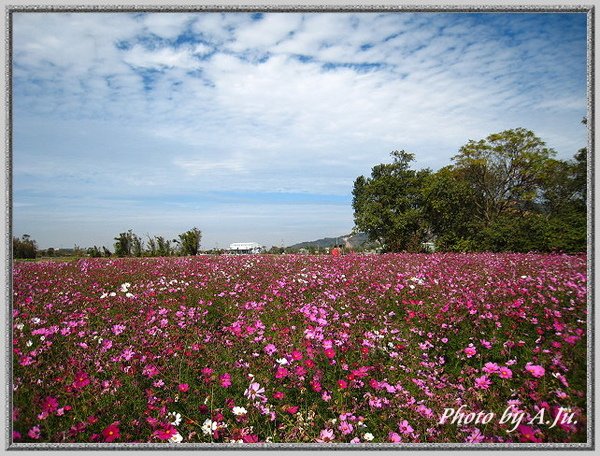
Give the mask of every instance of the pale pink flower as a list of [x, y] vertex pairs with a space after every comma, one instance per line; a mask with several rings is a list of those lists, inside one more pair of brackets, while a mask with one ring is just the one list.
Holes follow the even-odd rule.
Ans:
[[331, 429], [323, 429], [325, 430], [321, 430], [319, 438], [316, 439], [317, 442], [322, 443], [328, 443], [333, 441], [334, 437], [334, 431]]

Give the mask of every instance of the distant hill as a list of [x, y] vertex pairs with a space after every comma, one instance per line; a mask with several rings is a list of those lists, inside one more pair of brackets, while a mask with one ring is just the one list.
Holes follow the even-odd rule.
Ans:
[[313, 241], [308, 241], [295, 244], [288, 248], [294, 249], [307, 248], [311, 247], [318, 248], [330, 248], [338, 244], [342, 244], [348, 248], [356, 248], [361, 246], [368, 241], [368, 237], [366, 233], [358, 233], [353, 235], [349, 234], [337, 237], [329, 237], [320, 239]]

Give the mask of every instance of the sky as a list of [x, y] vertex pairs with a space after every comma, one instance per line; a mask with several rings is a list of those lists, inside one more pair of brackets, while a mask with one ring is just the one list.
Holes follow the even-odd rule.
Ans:
[[358, 175], [368, 176], [374, 165], [391, 161], [390, 151], [407, 150], [417, 156], [412, 168], [436, 170], [451, 163], [451, 159], [469, 139], [478, 140], [507, 129], [522, 127], [532, 130], [565, 160], [587, 145], [587, 132], [581, 121], [586, 114], [586, 13], [472, 13], [408, 12], [374, 13], [284, 13], [194, 12], [129, 13], [109, 11], [96, 13], [13, 13], [12, 53], [12, 180], [13, 235], [29, 234], [41, 248], [104, 245], [112, 250], [115, 235], [131, 229], [143, 238], [156, 235], [172, 238], [194, 226], [202, 230], [202, 249], [225, 248], [232, 242], [257, 242], [268, 247], [348, 234], [353, 229], [352, 186]]

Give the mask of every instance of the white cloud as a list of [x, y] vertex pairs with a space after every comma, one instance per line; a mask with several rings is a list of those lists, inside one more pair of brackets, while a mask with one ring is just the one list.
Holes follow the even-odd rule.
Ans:
[[[405, 149], [417, 154], [417, 166], [443, 167], [468, 139], [479, 139], [504, 128], [529, 127], [566, 158], [585, 145], [586, 131], [578, 122], [585, 113], [585, 31], [572, 31], [569, 24], [521, 16], [484, 22], [464, 15], [382, 14], [268, 14], [258, 21], [246, 13], [148, 14], [137, 16], [121, 13], [17, 14], [14, 23], [15, 202], [37, 188], [47, 193], [84, 193], [103, 196], [219, 191], [266, 192], [276, 189], [288, 192], [349, 195], [355, 176], [368, 173], [373, 165], [389, 159], [390, 150]], [[337, 214], [338, 220], [351, 221], [352, 209], [348, 204], [343, 215]], [[278, 208], [290, 215], [291, 208]]]

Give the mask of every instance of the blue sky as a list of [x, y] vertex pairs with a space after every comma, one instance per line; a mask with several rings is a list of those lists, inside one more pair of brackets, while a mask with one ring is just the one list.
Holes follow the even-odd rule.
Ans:
[[356, 176], [369, 174], [372, 166], [389, 160], [390, 151], [403, 149], [416, 154], [415, 168], [446, 166], [464, 143], [510, 128], [530, 128], [565, 160], [586, 144], [587, 133], [579, 121], [586, 115], [586, 18], [584, 13], [269, 13], [102, 13], [14, 13], [13, 31], [13, 235], [30, 234], [43, 248], [102, 245], [112, 248], [114, 236], [123, 231], [172, 237], [197, 225], [203, 232], [202, 248], [224, 247], [233, 242], [258, 242], [268, 247], [349, 233], [353, 226], [351, 191]]

